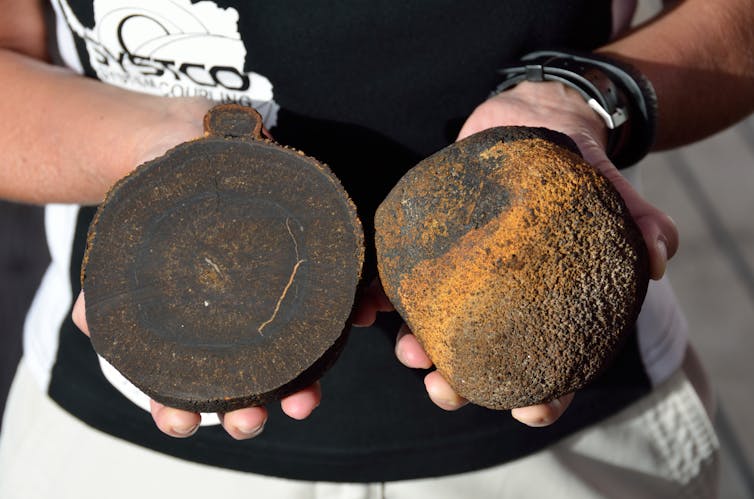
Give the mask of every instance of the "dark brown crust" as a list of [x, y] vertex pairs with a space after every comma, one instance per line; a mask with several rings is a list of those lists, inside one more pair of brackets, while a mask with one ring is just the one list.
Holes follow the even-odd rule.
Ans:
[[280, 398], [315, 381], [332, 365], [345, 343], [354, 296], [360, 279], [364, 255], [363, 232], [353, 203], [329, 168], [304, 154], [259, 138], [259, 130], [234, 121], [226, 134], [228, 123], [208, 127], [207, 137], [179, 145], [161, 157], [140, 166], [111, 189], [91, 224], [82, 272], [82, 286], [86, 294], [87, 320], [95, 350], [145, 393], [165, 405], [195, 411], [227, 411]]
[[640, 309], [648, 283], [648, 258], [643, 239], [615, 187], [576, 154], [555, 144], [550, 130], [513, 127], [489, 129], [457, 143], [424, 160], [404, 176], [377, 210], [376, 221], [378, 267], [385, 291], [427, 351], [434, 364], [458, 392], [476, 404], [497, 409], [510, 409], [548, 401], [583, 387], [603, 371], [622, 344]]

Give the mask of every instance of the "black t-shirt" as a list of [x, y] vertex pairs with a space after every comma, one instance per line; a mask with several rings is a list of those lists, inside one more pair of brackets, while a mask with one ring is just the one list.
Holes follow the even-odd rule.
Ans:
[[[279, 106], [272, 132], [278, 142], [298, 148], [329, 165], [357, 204], [370, 251], [374, 209], [407, 168], [454, 140], [464, 120], [498, 82], [497, 67], [529, 51], [545, 48], [591, 49], [605, 42], [611, 29], [609, 0], [489, 1], [464, 2], [411, 0], [400, 2], [361, 0], [350, 2], [216, 2], [234, 16], [245, 56], [242, 70], [227, 63], [183, 62], [141, 51], [149, 42], [125, 44], [125, 21], [138, 18], [152, 29], [171, 31], [169, 20], [145, 15], [146, 10], [122, 9], [117, 22], [94, 9], [91, 1], [62, 0], [85, 74], [102, 79], [123, 67], [123, 53], [142, 68], [141, 80], [160, 86], [173, 70], [175, 81], [203, 82], [207, 91], [248, 89], [254, 82], [246, 72], [262, 75], [272, 84], [275, 101]], [[649, 390], [634, 334], [612, 368], [591, 386], [578, 393], [572, 405], [558, 423], [547, 428], [529, 428], [513, 420], [509, 413], [470, 406], [454, 412], [443, 411], [430, 402], [423, 387], [424, 371], [407, 369], [396, 360], [392, 350], [400, 320], [395, 314], [384, 314], [373, 327], [352, 330], [343, 354], [322, 380], [322, 405], [305, 421], [293, 421], [273, 403], [264, 434], [242, 443], [229, 438], [220, 427], [202, 427], [193, 438], [179, 440], [165, 436], [156, 429], [150, 415], [128, 401], [104, 379], [88, 339], [77, 332], [69, 318], [63, 325], [49, 393], [61, 406], [85, 422], [108, 433], [170, 455], [217, 466], [296, 479], [336, 481], [383, 481], [444, 475], [478, 469], [512, 460], [540, 449], [621, 409]], [[93, 209], [80, 210], [71, 266], [71, 286], [74, 296], [79, 292], [79, 269]], [[123, 52], [100, 53], [91, 38], [111, 26]], [[368, 252], [366, 274], [375, 275], [373, 251]], [[199, 5], [183, 1], [186, 12]], [[197, 26], [210, 22], [198, 16]]]

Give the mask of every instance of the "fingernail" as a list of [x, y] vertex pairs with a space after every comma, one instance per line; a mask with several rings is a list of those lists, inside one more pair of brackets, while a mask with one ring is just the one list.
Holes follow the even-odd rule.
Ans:
[[445, 399], [439, 400], [439, 402], [447, 407], [449, 407], [455, 409], [459, 408], [467, 404], [467, 400], [459, 398], [454, 398], [456, 399]]
[[176, 435], [180, 437], [188, 437], [193, 435], [198, 429], [200, 425], [196, 424], [195, 425], [185, 426], [172, 426], [172, 432]]
[[[549, 426], [553, 421], [550, 415], [542, 415], [537, 418], [525, 421], [521, 421], [529, 426], [537, 428]], [[559, 400], [556, 399], [546, 404], [554, 411], [559, 411], [562, 405]]]
[[263, 422], [261, 425], [250, 427], [242, 425], [237, 425], [236, 427], [237, 431], [244, 435], [245, 437], [250, 438], [254, 437], [262, 433], [264, 429], [265, 424]]
[[655, 244], [657, 252], [659, 256], [659, 262], [658, 260], [659, 267], [656, 269], [653, 277], [656, 279], [660, 279], [664, 274], [666, 269], [667, 259], [667, 247], [666, 242], [662, 239], [658, 239]]
[[557, 398], [547, 403], [548, 406], [556, 410], [560, 410], [561, 409], [563, 405], [560, 399], [561, 398]]
[[524, 423], [528, 426], [535, 428], [547, 427], [551, 424], [549, 420], [545, 418], [539, 418], [539, 419]]
[[403, 361], [403, 350], [401, 340], [408, 332], [407, 328], [404, 323], [399, 329], [397, 333], [395, 342], [394, 349], [395, 354], [402, 363]]
[[[560, 398], [557, 398], [550, 401], [545, 404], [555, 413], [555, 420], [563, 411], [563, 404]], [[554, 422], [553, 413], [549, 413], [551, 414], [544, 415], [532, 424], [529, 426], [534, 426], [539, 427], [548, 426]]]
[[468, 402], [465, 399], [459, 396], [445, 393], [445, 390], [438, 389], [433, 387], [429, 387], [428, 390], [430, 397], [436, 405], [449, 410], [460, 408]]

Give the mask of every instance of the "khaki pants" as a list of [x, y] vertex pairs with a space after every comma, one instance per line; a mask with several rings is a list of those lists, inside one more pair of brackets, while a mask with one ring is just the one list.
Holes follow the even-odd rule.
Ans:
[[198, 498], [211, 497], [256, 498], [404, 498], [408, 499], [473, 498], [707, 498], [716, 496], [718, 469], [718, 443], [704, 407], [685, 373], [681, 370], [646, 397], [600, 424], [582, 431], [545, 450], [514, 462], [475, 472], [438, 478], [367, 484], [308, 482], [281, 479], [221, 469], [188, 462], [153, 452], [94, 430], [75, 419], [40, 392], [22, 361], [12, 388], [0, 438], [0, 499]]

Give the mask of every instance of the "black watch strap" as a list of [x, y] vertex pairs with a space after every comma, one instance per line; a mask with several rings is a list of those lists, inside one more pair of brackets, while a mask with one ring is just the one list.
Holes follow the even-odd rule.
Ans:
[[519, 63], [499, 69], [504, 78], [494, 91], [493, 96], [525, 81], [537, 82], [546, 81], [558, 81], [576, 90], [605, 123], [608, 130], [607, 154], [617, 167], [624, 168], [635, 164], [647, 154], [654, 143], [657, 109], [655, 93], [649, 81], [633, 67], [602, 55], [590, 54], [586, 55], [547, 50], [530, 53], [520, 59]]

